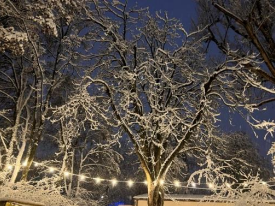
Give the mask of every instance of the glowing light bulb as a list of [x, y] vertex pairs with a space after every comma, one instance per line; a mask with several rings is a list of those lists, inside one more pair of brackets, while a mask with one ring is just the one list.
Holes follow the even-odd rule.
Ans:
[[52, 173], [55, 171], [55, 168], [51, 167], [49, 167], [49, 172]]
[[177, 180], [175, 180], [174, 183], [175, 187], [180, 187], [180, 182]]
[[129, 187], [132, 187], [134, 183], [132, 180], [129, 180], [127, 183]]
[[195, 182], [191, 182], [191, 186], [195, 188], [196, 188], [196, 183]]
[[96, 179], [95, 177], [95, 181], [98, 185], [101, 181], [101, 178], [97, 177]]
[[9, 164], [7, 167], [8, 170], [12, 170], [13, 168], [13, 166]]
[[211, 189], [214, 189], [214, 184], [210, 183], [208, 183], [208, 187]]
[[117, 181], [118, 180], [115, 179], [111, 180], [113, 186], [117, 185]]
[[67, 177], [71, 174], [69, 172], [65, 171], [64, 174], [65, 177]]
[[83, 181], [87, 178], [83, 175], [80, 175], [80, 180]]
[[24, 167], [28, 166], [27, 165], [27, 160], [23, 162], [22, 165]]

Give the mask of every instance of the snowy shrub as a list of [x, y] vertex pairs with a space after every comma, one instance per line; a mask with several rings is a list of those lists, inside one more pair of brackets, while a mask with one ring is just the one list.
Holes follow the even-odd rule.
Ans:
[[234, 206], [262, 206], [269, 205], [269, 202], [274, 201], [274, 197], [275, 193], [270, 187], [271, 186], [267, 183], [262, 181], [259, 177], [259, 175], [255, 176], [247, 175], [244, 174], [244, 182], [240, 184], [237, 183], [230, 186], [227, 184], [222, 185], [217, 192], [213, 197], [226, 199], [228, 201], [233, 201], [235, 202]]
[[47, 206], [71, 206], [78, 205], [78, 204], [62, 195], [61, 194], [62, 191], [60, 187], [56, 187], [51, 181], [51, 179], [43, 179], [42, 181], [34, 182], [20, 182], [13, 184], [0, 185], [0, 198], [10, 198], [19, 199], [37, 202], [43, 203]]

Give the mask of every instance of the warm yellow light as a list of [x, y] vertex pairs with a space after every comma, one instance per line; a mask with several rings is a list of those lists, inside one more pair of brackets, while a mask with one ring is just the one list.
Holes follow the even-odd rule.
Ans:
[[28, 166], [27, 165], [27, 160], [23, 162], [22, 165], [24, 167]]
[[149, 183], [145, 180], [143, 183], [146, 185]]
[[13, 166], [9, 164], [8, 167], [7, 165], [8, 170], [12, 170], [13, 168]]
[[129, 180], [127, 183], [129, 187], [132, 187], [134, 183], [132, 180]]
[[99, 184], [101, 182], [101, 178], [97, 177], [98, 178], [94, 178], [96, 183]]
[[36, 161], [34, 164], [35, 167], [38, 167], [39, 165], [38, 161], [37, 163]]
[[69, 172], [65, 171], [64, 174], [65, 177], [67, 177], [71, 174]]
[[52, 173], [55, 171], [55, 168], [51, 167], [49, 167], [49, 172]]
[[214, 189], [214, 184], [210, 183], [208, 183], [208, 187], [211, 189]]
[[115, 186], [117, 184], [117, 180], [116, 179], [112, 179], [114, 180], [111, 180], [113, 186]]
[[83, 175], [80, 175], [80, 180], [82, 180], [82, 181], [86, 179], [87, 178]]
[[177, 180], [175, 180], [174, 183], [175, 187], [180, 187], [180, 182]]
[[163, 185], [164, 184], [164, 180], [161, 179], [160, 181], [160, 185]]

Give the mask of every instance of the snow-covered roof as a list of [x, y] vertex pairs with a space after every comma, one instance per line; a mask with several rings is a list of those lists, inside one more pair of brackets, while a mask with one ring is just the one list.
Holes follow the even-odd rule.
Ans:
[[3, 202], [12, 202], [21, 204], [25, 206], [25, 205], [28, 206], [28, 205], [33, 206], [45, 206], [44, 204], [36, 202], [19, 199], [13, 198], [0, 198], [0, 203]]
[[[164, 199], [164, 200], [169, 201], [190, 201], [195, 202], [206, 201], [225, 202], [223, 201], [232, 202], [236, 201], [234, 199], [218, 198], [213, 197], [209, 195], [202, 195], [184, 194], [165, 194]], [[149, 197], [148, 196], [147, 194], [141, 194], [143, 195], [139, 195], [132, 197], [136, 200], [145, 200]], [[266, 201], [269, 203], [275, 204], [275, 200], [268, 200], [270, 201]]]
[[[203, 198], [208, 196], [203, 195], [199, 195], [185, 194], [165, 194], [165, 195], [164, 199], [167, 200], [197, 200], [199, 201]], [[147, 199], [148, 197], [148, 195], [147, 194], [144, 194], [135, 196], [134, 195], [134, 199]]]

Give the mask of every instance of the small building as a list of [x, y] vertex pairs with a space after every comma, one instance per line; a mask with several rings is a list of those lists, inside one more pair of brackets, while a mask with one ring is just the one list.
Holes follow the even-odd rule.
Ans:
[[[209, 197], [211, 196], [200, 195], [180, 194], [176, 194], [172, 195], [165, 195], [164, 200], [164, 206], [234, 206], [234, 200], [228, 201], [221, 199], [216, 199], [214, 200]], [[139, 195], [134, 197], [135, 202], [134, 206], [148, 206], [147, 203], [147, 194], [143, 194], [145, 195]], [[271, 201], [270, 200], [269, 205], [273, 205], [275, 206], [275, 201]]]
[[29, 201], [17, 199], [11, 198], [0, 198], [0, 206], [45, 206], [44, 204], [36, 202]]

